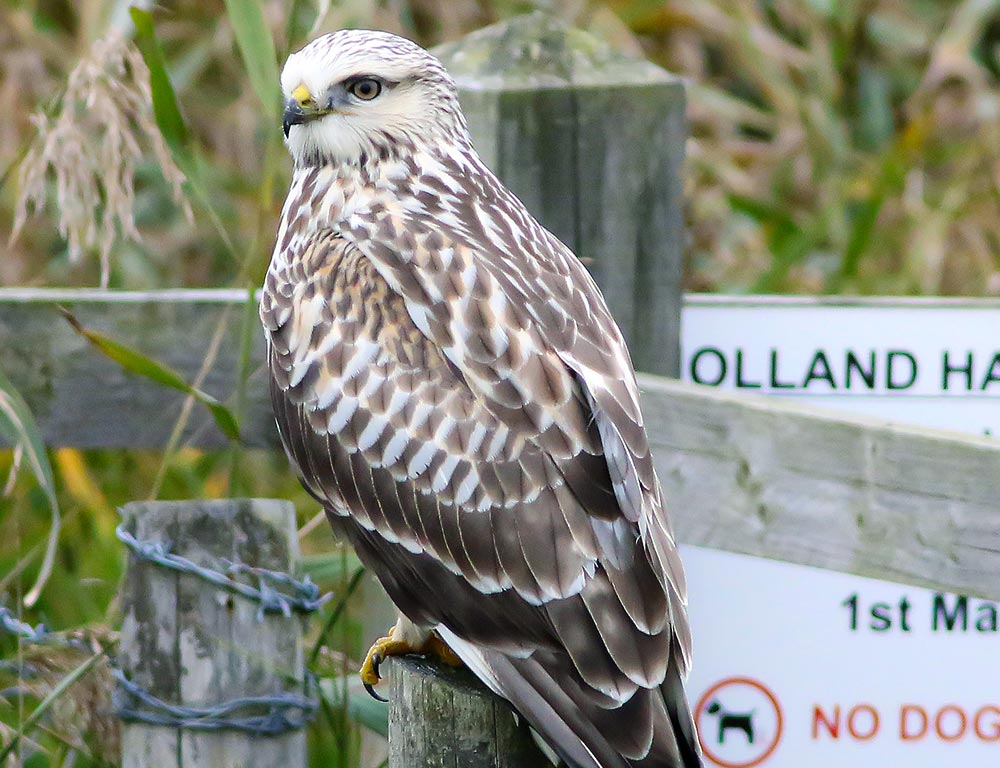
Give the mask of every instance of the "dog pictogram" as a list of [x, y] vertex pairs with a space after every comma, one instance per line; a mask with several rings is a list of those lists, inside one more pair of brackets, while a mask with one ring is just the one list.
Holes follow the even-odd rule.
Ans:
[[725, 744], [727, 732], [732, 729], [743, 732], [746, 737], [747, 743], [754, 744], [753, 716], [755, 709], [748, 712], [731, 712], [724, 710], [721, 703], [716, 698], [706, 707], [706, 713], [718, 716], [718, 734], [717, 739], [719, 744]]

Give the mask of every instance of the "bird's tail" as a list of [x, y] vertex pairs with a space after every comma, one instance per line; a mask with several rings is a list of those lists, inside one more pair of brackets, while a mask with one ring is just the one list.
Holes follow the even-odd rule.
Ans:
[[[518, 658], [480, 647], [459, 638], [440, 625], [438, 630], [449, 645], [487, 686], [511, 703], [569, 768], [702, 768], [701, 753], [693, 719], [685, 696], [678, 664], [671, 664], [664, 681], [658, 689], [640, 691], [619, 711], [590, 706], [575, 683], [563, 678], [534, 657]], [[644, 721], [648, 753], [643, 757], [625, 757], [620, 750], [634, 753], [635, 743], [630, 733], [638, 724], [638, 720]], [[652, 725], [652, 740], [647, 729]]]

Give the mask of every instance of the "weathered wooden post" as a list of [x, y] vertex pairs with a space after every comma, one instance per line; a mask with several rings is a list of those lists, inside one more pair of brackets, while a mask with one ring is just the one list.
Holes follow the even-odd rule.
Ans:
[[305, 734], [299, 726], [310, 716], [308, 698], [303, 693], [302, 621], [296, 613], [274, 612], [277, 587], [261, 580], [264, 603], [219, 587], [201, 575], [156, 560], [161, 555], [176, 563], [178, 556], [224, 578], [228, 563], [240, 563], [273, 571], [291, 572], [298, 555], [294, 510], [288, 501], [238, 500], [131, 503], [123, 508], [124, 523], [119, 535], [131, 548], [125, 585], [119, 663], [124, 679], [119, 681], [116, 703], [123, 722], [122, 763], [125, 768], [234, 768], [252, 765], [261, 768], [305, 768]]
[[587, 263], [623, 331], [638, 371], [678, 376], [683, 233], [681, 169], [686, 133], [684, 88], [681, 81], [648, 61], [626, 57], [592, 36], [539, 12], [485, 28], [435, 50], [457, 81], [475, 144], [485, 161], [543, 223]]
[[[542, 222], [588, 263], [626, 337], [638, 370], [678, 375], [681, 262], [682, 256], [681, 167], [685, 140], [684, 91], [680, 81], [649, 62], [624, 57], [583, 31], [570, 29], [547, 15], [536, 13], [484, 29], [435, 51], [458, 81], [462, 102], [477, 147], [486, 161]], [[517, 725], [508, 706], [470, 678], [405, 660], [392, 665], [389, 720], [390, 768], [434, 768], [448, 766], [507, 768], [536, 768], [547, 763], [525, 729]]]
[[408, 657], [392, 660], [390, 665], [389, 744], [389, 765], [393, 768], [456, 768], [538, 768], [548, 763], [522, 721], [518, 721], [510, 707], [483, 687], [467, 670], [433, 667], [418, 659]]

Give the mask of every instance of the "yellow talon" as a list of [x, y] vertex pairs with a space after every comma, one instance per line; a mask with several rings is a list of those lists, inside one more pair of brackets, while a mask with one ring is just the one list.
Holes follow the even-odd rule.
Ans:
[[463, 666], [463, 662], [458, 656], [435, 632], [429, 637], [422, 650], [422, 653], [433, 656], [440, 662], [449, 666], [458, 667]]
[[379, 672], [380, 665], [387, 657], [415, 654], [432, 656], [442, 663], [452, 666], [460, 666], [464, 663], [436, 633], [431, 633], [423, 644], [415, 647], [403, 639], [394, 639], [395, 627], [389, 630], [388, 636], [379, 639], [370, 647], [359, 673], [362, 683], [369, 694], [380, 701], [387, 701], [374, 691], [374, 687], [381, 679]]
[[391, 631], [389, 635], [379, 639], [370, 647], [360, 671], [360, 676], [363, 682], [374, 685], [380, 681], [379, 666], [387, 657], [414, 653], [418, 651], [403, 640], [395, 640]]

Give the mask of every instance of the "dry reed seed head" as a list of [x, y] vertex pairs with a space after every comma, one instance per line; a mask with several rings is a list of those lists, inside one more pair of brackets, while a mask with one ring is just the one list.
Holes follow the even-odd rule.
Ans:
[[152, 153], [174, 198], [190, 222], [194, 218], [181, 186], [185, 176], [175, 163], [154, 119], [148, 71], [137, 49], [119, 34], [114, 33], [94, 43], [90, 51], [70, 73], [58, 113], [51, 118], [40, 112], [31, 117], [38, 133], [19, 169], [19, 190], [12, 239], [16, 238], [31, 214], [38, 214], [47, 206], [50, 177], [54, 177], [59, 233], [66, 241], [71, 262], [79, 262], [86, 252], [96, 252], [100, 260], [102, 288], [109, 283], [111, 253], [118, 235], [136, 241], [141, 239], [134, 220], [135, 195], [134, 178], [148, 151]]

